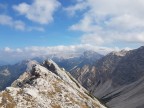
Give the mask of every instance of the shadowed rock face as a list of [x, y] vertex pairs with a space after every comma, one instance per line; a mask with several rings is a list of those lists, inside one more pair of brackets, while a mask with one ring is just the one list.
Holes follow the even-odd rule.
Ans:
[[143, 102], [144, 98], [144, 75], [143, 77], [136, 81], [130, 84], [126, 85], [120, 86], [115, 89], [110, 93], [104, 96], [103, 98], [107, 105], [111, 108], [143, 108], [144, 106]]
[[[142, 77], [144, 76], [144, 69], [143, 71], [144, 67], [144, 47], [141, 47], [141, 48], [131, 51], [124, 57], [123, 58], [118, 65], [112, 75], [113, 76], [112, 80], [113, 78], [113, 84], [114, 86], [123, 85], [131, 84], [131, 83], [136, 81]], [[118, 81], [117, 79], [118, 77]]]
[[80, 58], [81, 58], [81, 62], [77, 65], [73, 67], [70, 71], [70, 72], [74, 78], [76, 78], [82, 85], [84, 87], [87, 89], [89, 89], [94, 83], [96, 72], [95, 63], [104, 56], [93, 51], [87, 51], [82, 54]]
[[86, 64], [82, 67], [77, 67], [76, 69], [72, 70], [71, 74], [88, 90], [92, 92], [93, 91], [93, 87], [95, 88], [101, 85], [106, 81], [112, 78], [112, 76], [111, 76], [116, 67], [120, 61], [124, 56], [126, 53], [126, 51], [122, 51], [120, 52], [113, 52], [109, 54], [94, 62], [92, 63], [94, 64]]
[[74, 74], [72, 74], [83, 86], [93, 94], [104, 102], [111, 108], [143, 108], [144, 106], [143, 102], [144, 98], [144, 51], [144, 47], [140, 47], [140, 48], [130, 51], [126, 52], [128, 51], [113, 52], [105, 56], [96, 62], [94, 66], [93, 71], [90, 66], [84, 66], [80, 69], [76, 70]]
[[9, 108], [29, 108], [27, 107], [34, 108], [107, 108], [101, 104], [98, 100], [87, 92], [71, 75], [58, 67], [58, 65], [51, 60], [47, 60], [41, 65], [37, 64], [33, 65], [29, 71], [23, 74], [15, 81], [13, 83], [11, 87], [7, 87], [5, 91], [0, 92], [0, 107]]
[[47, 68], [49, 70], [55, 73], [56, 75], [56, 67], [53, 65], [55, 64], [53, 64], [47, 60], [43, 62], [43, 66]]
[[109, 106], [112, 108], [143, 108], [144, 106], [143, 102], [144, 98], [144, 61], [144, 47], [141, 47], [135, 50], [129, 51], [120, 61], [114, 71], [113, 70], [111, 81], [112, 79], [111, 86], [111, 91], [107, 93], [108, 94], [102, 97], [102, 98], [107, 104]]

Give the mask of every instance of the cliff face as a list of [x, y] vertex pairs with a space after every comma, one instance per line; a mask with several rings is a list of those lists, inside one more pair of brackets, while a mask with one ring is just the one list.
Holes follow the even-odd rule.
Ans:
[[[130, 51], [127, 55], [123, 57], [123, 58], [118, 65], [114, 71], [112, 75], [113, 76], [112, 81], [113, 79], [113, 86], [117, 86], [126, 85], [130, 84], [138, 80], [142, 77], [144, 76], [144, 47], [140, 47], [140, 48]], [[118, 80], [116, 79], [119, 78]]]
[[0, 107], [5, 108], [55, 108], [106, 108], [106, 107], [102, 105], [99, 101], [88, 93], [72, 76], [63, 69], [60, 69], [53, 61], [49, 60], [42, 63], [44, 64], [41, 65], [37, 64], [33, 65], [31, 69], [22, 75], [15, 81], [12, 83], [11, 87], [7, 87], [5, 90], [0, 93]]
[[143, 108], [144, 106], [143, 102], [144, 98], [144, 47], [140, 47], [140, 48], [130, 51], [122, 58], [113, 72], [111, 76], [112, 76], [111, 80], [112, 80], [111, 84], [112, 88], [111, 92], [103, 97], [103, 100], [107, 102], [107, 106], [108, 105], [113, 108]]
[[94, 83], [95, 79], [97, 73], [95, 65], [98, 61], [100, 59], [104, 56], [96, 52], [92, 51], [87, 51], [83, 53], [83, 55], [81, 55], [80, 60], [81, 58], [80, 62], [81, 61], [79, 64], [74, 66], [75, 67], [71, 69], [70, 72], [75, 79], [77, 79], [78, 82], [84, 87], [88, 90], [89, 90], [89, 89], [95, 82]]
[[[81, 82], [84, 87], [88, 90], [95, 96], [102, 100], [104, 102], [111, 108], [144, 108], [143, 100], [144, 100], [144, 51], [144, 47], [140, 47], [140, 48], [134, 50], [128, 51], [113, 52], [105, 56], [96, 62], [92, 71], [89, 67], [85, 66], [82, 69], [84, 70], [75, 71], [77, 72], [73, 75], [77, 75], [73, 77], [75, 77], [79, 82]], [[91, 86], [85, 86], [83, 81], [89, 81], [89, 85]], [[84, 76], [86, 75], [87, 77]]]
[[[72, 73], [73, 77], [77, 79], [85, 88], [93, 93], [96, 90], [105, 91], [105, 92], [101, 93], [104, 94], [101, 96], [103, 96], [106, 91], [106, 90], [107, 88], [106, 89], [102, 88], [104, 89], [99, 89], [99, 87], [101, 88], [105, 82], [111, 80], [113, 71], [114, 71], [117, 66], [123, 57], [126, 55], [127, 51], [122, 51], [118, 52], [114, 52], [110, 53], [107, 55], [94, 62], [92, 63], [94, 64], [85, 64], [81, 67], [78, 67], [73, 70], [72, 69], [71, 75]], [[99, 96], [100, 96], [99, 92], [95, 92], [99, 95], [96, 95], [97, 96], [100, 98]]]

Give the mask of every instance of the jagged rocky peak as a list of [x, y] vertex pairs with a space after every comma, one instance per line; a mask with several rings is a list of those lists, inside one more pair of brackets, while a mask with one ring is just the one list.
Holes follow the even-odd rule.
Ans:
[[92, 55], [96, 53], [97, 52], [90, 50], [86, 50], [88, 51], [84, 51], [83, 54], [86, 56]]
[[98, 58], [102, 58], [100, 57], [104, 56], [92, 50], [86, 50], [88, 51], [84, 51], [81, 57], [88, 58], [93, 58], [97, 57]]
[[26, 67], [26, 71], [28, 71], [32, 70], [32, 67], [37, 64], [38, 64], [38, 62], [34, 60], [28, 60], [26, 64], [27, 68]]
[[142, 46], [138, 49], [143, 49], [144, 51], [144, 46]]
[[110, 54], [118, 56], [125, 56], [128, 52], [129, 51], [124, 49], [120, 51], [114, 51], [110, 53]]
[[15, 81], [14, 82], [11, 87], [7, 87], [5, 91], [0, 92], [0, 107], [3, 108], [107, 108], [101, 104], [96, 98], [92, 96], [74, 79], [66, 72], [58, 67], [57, 63], [56, 65], [52, 60], [45, 60], [42, 65], [37, 64], [33, 65], [31, 70], [27, 72], [26, 72], [22, 75]]
[[42, 65], [48, 69], [49, 70], [57, 74], [58, 71], [60, 71], [60, 69], [56, 63], [50, 59], [46, 60], [45, 60]]
[[[67, 72], [63, 70], [65, 69], [60, 69], [58, 65], [53, 61], [50, 59], [46, 60], [42, 63], [42, 66], [46, 67], [48, 70], [57, 75], [62, 79], [66, 81], [67, 82], [72, 83], [71, 78], [70, 80], [70, 76], [69, 78], [70, 74]], [[68, 75], [69, 75], [69, 76], [68, 76]]]

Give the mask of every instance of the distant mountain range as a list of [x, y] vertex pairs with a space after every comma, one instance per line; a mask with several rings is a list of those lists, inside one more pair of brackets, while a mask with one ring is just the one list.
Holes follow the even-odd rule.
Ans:
[[[105, 56], [93, 51], [87, 51], [82, 54], [80, 54], [69, 57], [68, 56], [64, 57], [51, 56], [52, 59], [62, 68], [71, 73], [72, 76], [84, 87], [95, 96], [105, 103], [111, 108], [144, 108], [144, 55], [144, 46], [140, 47], [140, 48], [128, 51], [124, 50], [117, 52], [112, 52], [106, 55]], [[20, 63], [13, 65], [1, 66], [0, 69], [0, 76], [2, 81], [0, 81], [1, 89], [2, 90], [12, 82], [17, 79], [20, 74], [27, 70], [27, 64], [32, 60], [26, 62], [22, 62], [25, 64]], [[35, 58], [33, 59], [37, 61], [40, 63], [47, 58], [43, 58], [39, 57], [40, 58]], [[16, 71], [12, 71], [14, 67]], [[10, 81], [6, 79], [11, 79]], [[18, 65], [18, 64], [22, 64], [23, 65]], [[14, 75], [14, 77], [11, 76]]]

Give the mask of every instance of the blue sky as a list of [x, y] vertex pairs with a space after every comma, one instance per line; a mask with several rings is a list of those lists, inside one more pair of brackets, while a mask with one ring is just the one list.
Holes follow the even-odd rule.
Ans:
[[[67, 45], [78, 44], [80, 40], [79, 41], [79, 36], [82, 34], [79, 32], [73, 32], [69, 30], [68, 31], [68, 27], [74, 23], [74, 22], [78, 21], [78, 17], [72, 17], [74, 18], [69, 17], [63, 9], [63, 7], [59, 6], [60, 11], [56, 10], [55, 14], [54, 12], [53, 15], [53, 21], [48, 24], [40, 24], [29, 20], [22, 15], [21, 15], [12, 8], [14, 6], [12, 5], [17, 5], [23, 2], [19, 2], [19, 0], [13, 0], [15, 1], [7, 0], [3, 0], [1, 3], [1, 5], [7, 6], [5, 8], [1, 8], [1, 15], [7, 15], [13, 18], [13, 20], [21, 20], [28, 26], [38, 27], [42, 27], [44, 30], [45, 31], [40, 31], [34, 30], [30, 31], [24, 30], [18, 30], [6, 25], [0, 25], [0, 37], [1, 41], [0, 44], [0, 48], [9, 47], [15, 48], [19, 47], [36, 46], [50, 46], [63, 45]], [[30, 4], [34, 1], [30, 0], [25, 0], [27, 1], [22, 1]], [[65, 0], [61, 0], [62, 5], [67, 6], [67, 3], [65, 3]]]
[[[15, 56], [20, 55], [23, 53], [27, 56], [28, 53], [31, 53], [36, 56], [40, 54], [40, 50], [42, 53], [49, 49], [48, 53], [53, 52], [61, 52], [65, 51], [70, 52], [76, 52], [79, 50], [94, 50], [103, 53], [109, 52], [114, 50], [118, 51], [124, 48], [126, 49], [137, 48], [144, 44], [144, 14], [142, 14], [144, 11], [144, 0], [120, 0], [122, 1], [114, 0], [54, 0], [1, 0], [0, 3], [0, 50], [1, 54], [0, 59], [1, 61], [1, 58], [5, 59], [5, 55], [11, 55]], [[12, 58], [12, 56], [9, 57]]]

